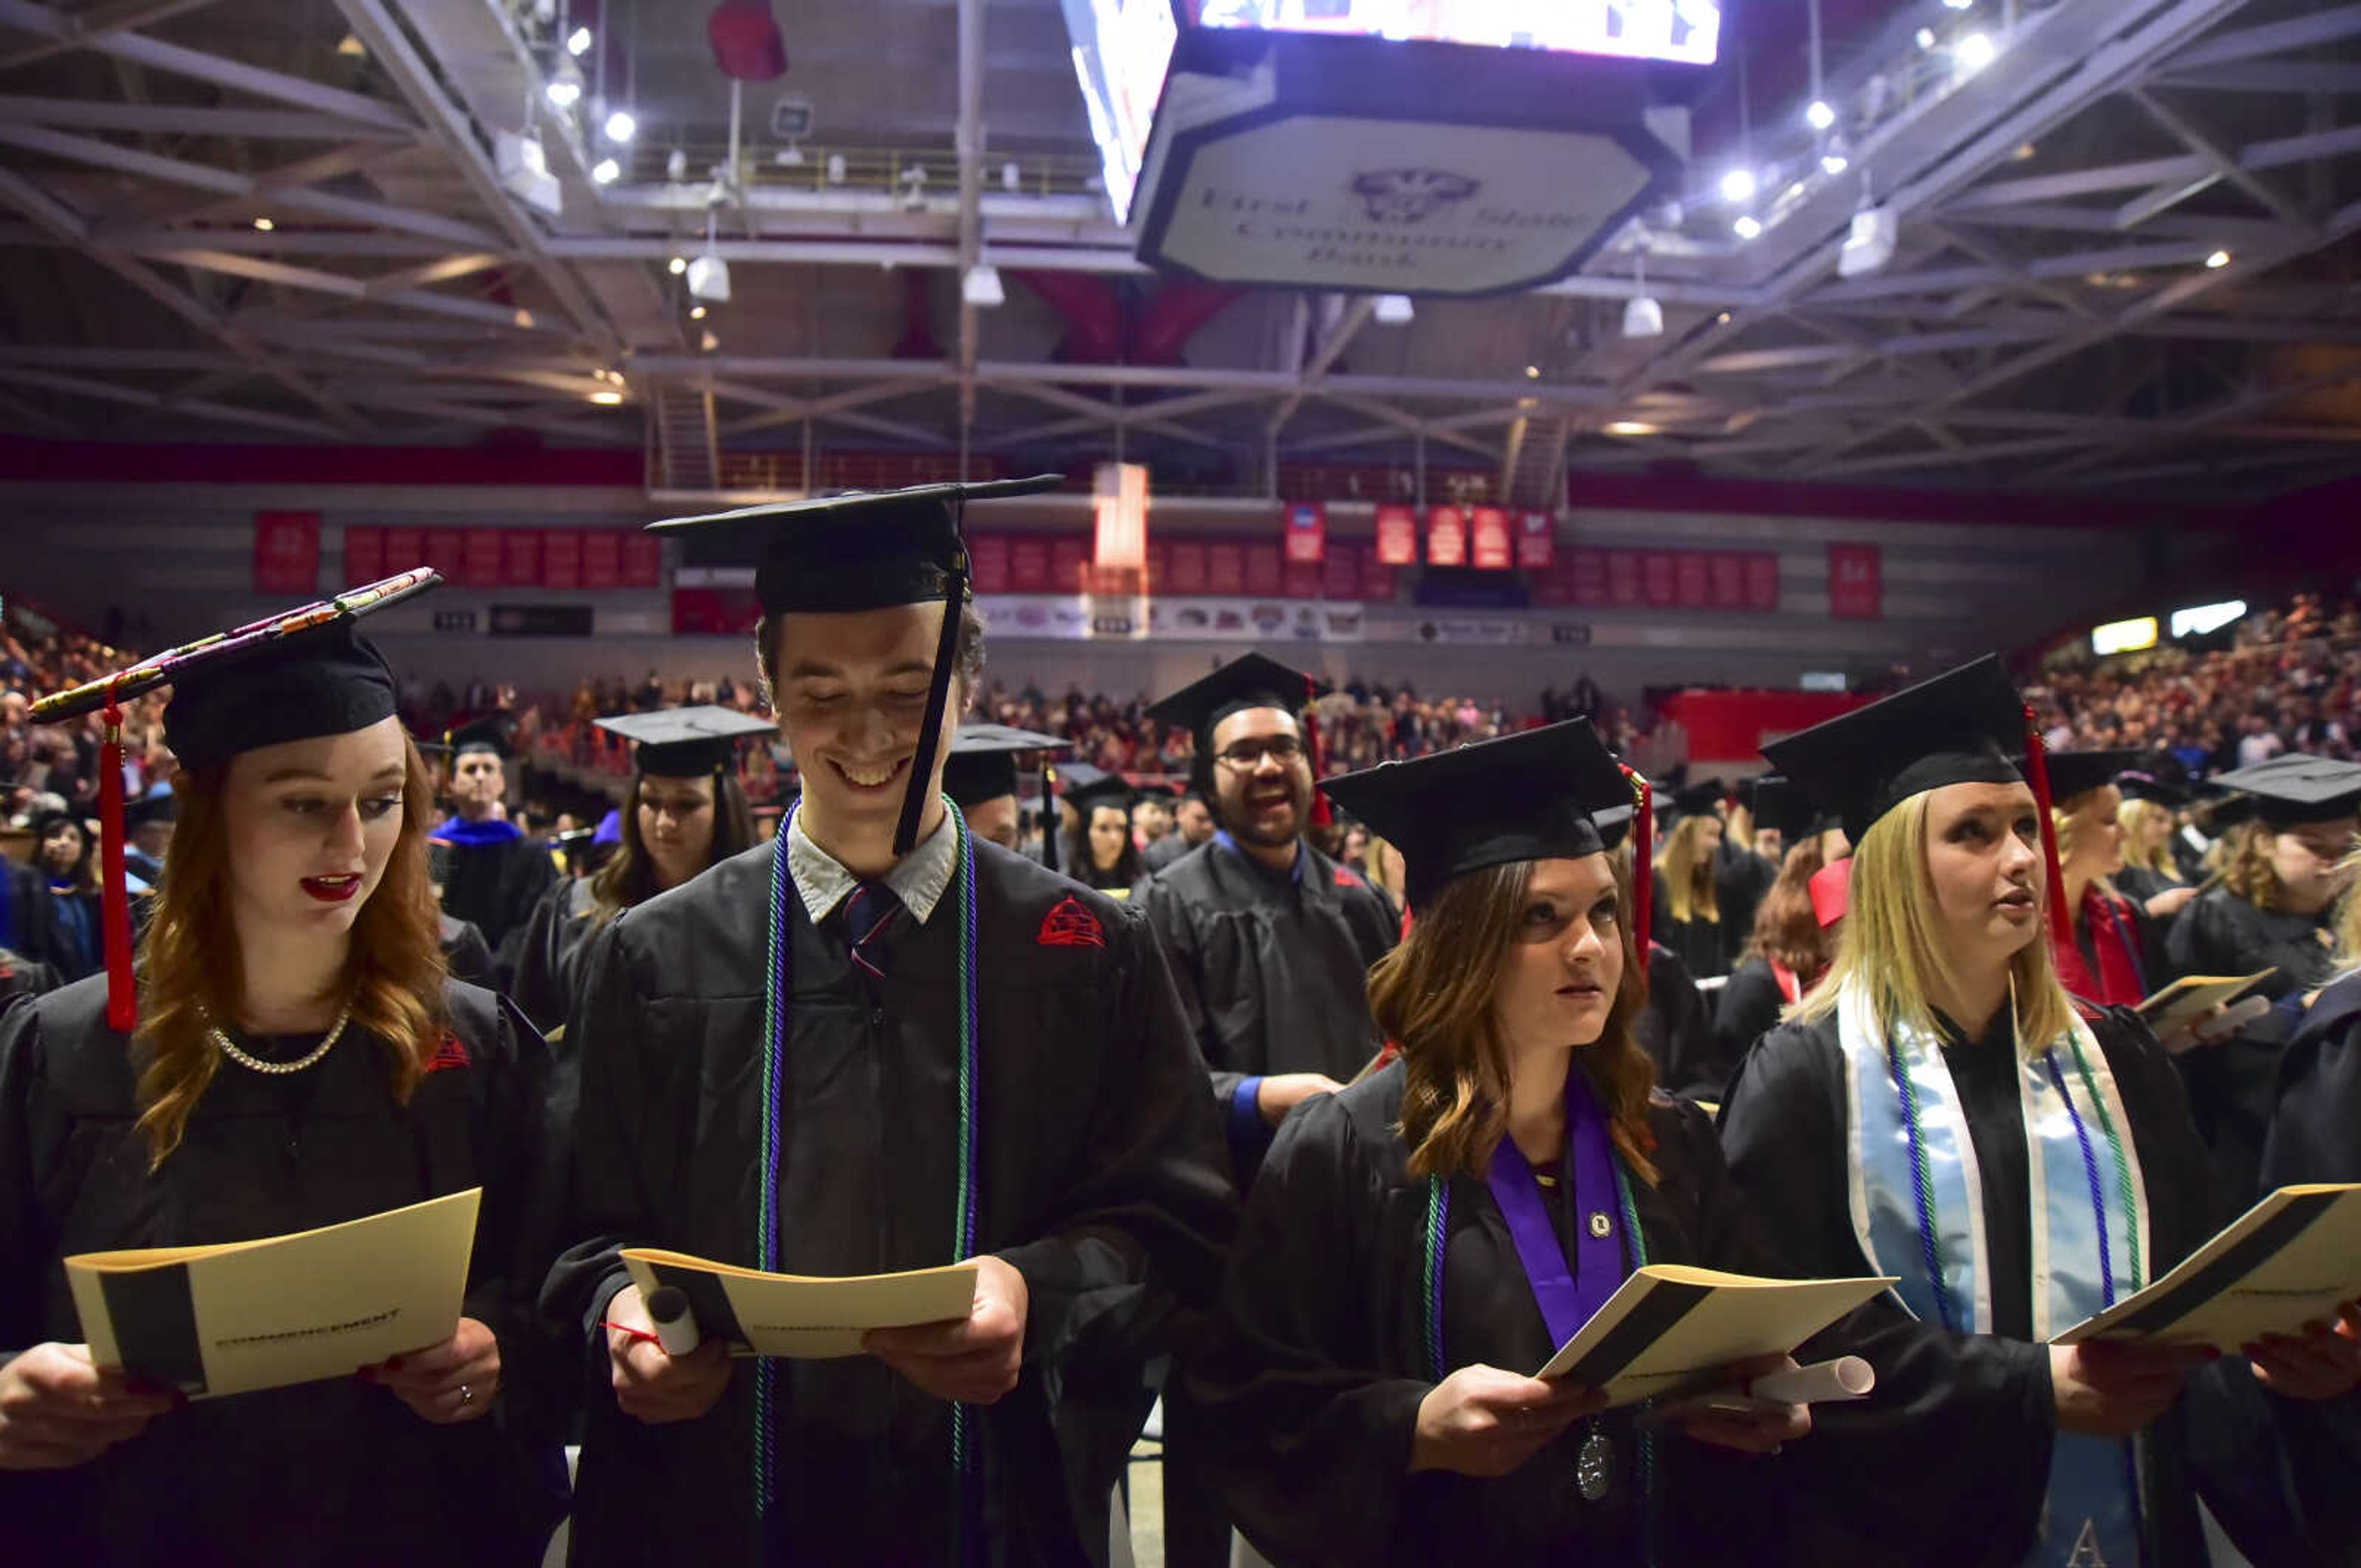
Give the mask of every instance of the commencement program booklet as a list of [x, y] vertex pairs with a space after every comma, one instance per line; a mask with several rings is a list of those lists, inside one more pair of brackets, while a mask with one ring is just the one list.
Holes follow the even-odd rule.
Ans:
[[2215, 1005], [2226, 1005], [2244, 999], [2279, 974], [2273, 967], [2242, 977], [2190, 976], [2180, 979], [2138, 1003], [2136, 1010], [2160, 1039], [2169, 1039]]
[[861, 1338], [866, 1331], [967, 1319], [972, 1311], [978, 1271], [973, 1262], [899, 1273], [840, 1277], [817, 1277], [766, 1273], [659, 1249], [625, 1248], [620, 1255], [644, 1296], [665, 1285], [681, 1289], [687, 1298], [702, 1338], [727, 1340], [735, 1354], [804, 1359], [838, 1358], [862, 1354]]
[[93, 1362], [202, 1398], [343, 1376], [393, 1355], [447, 1342], [460, 1319], [481, 1192], [472, 1189], [318, 1230], [235, 1244], [83, 1254], [62, 1260]]
[[1742, 1276], [1685, 1266], [1649, 1265], [1637, 1269], [1535, 1376], [1605, 1390], [1613, 1408], [1691, 1387], [1723, 1365], [1763, 1355], [1787, 1354], [1836, 1320], [1898, 1282], [1894, 1277], [1798, 1281]]
[[2093, 1340], [2134, 1341], [2153, 1338], [2186, 1344], [2207, 1344], [2231, 1354], [2263, 1333], [2300, 1334], [2307, 1321], [2335, 1321], [2340, 1303], [2361, 1298], [2361, 1184], [2315, 1184], [2279, 1188], [2168, 1274], [2108, 1310], [2057, 1335], [2055, 1343], [2070, 1345]]

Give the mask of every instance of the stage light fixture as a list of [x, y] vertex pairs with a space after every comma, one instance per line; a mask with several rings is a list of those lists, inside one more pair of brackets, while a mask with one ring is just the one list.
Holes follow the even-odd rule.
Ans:
[[627, 109], [617, 109], [607, 116], [604, 126], [604, 134], [609, 141], [620, 145], [630, 143], [636, 135], [637, 124], [635, 116]]
[[544, 91], [546, 99], [552, 106], [560, 110], [570, 110], [582, 97], [585, 83], [582, 72], [571, 59], [566, 59], [559, 61]]
[[676, 148], [668, 154], [665, 166], [665, 175], [668, 181], [675, 183], [686, 181], [688, 168], [686, 155], [684, 149]]
[[1849, 167], [1849, 158], [1833, 148], [1820, 158], [1820, 166], [1824, 173], [1831, 177], [1842, 174]]
[[1625, 308], [1622, 324], [1622, 335], [1628, 339], [1643, 339], [1662, 336], [1665, 329], [1661, 302], [1653, 296], [1640, 295], [1629, 301]]
[[1759, 237], [1763, 231], [1763, 225], [1753, 214], [1742, 214], [1734, 221], [1732, 227], [1737, 237], [1742, 241], [1751, 241]]
[[688, 263], [687, 258], [675, 254], [668, 260], [667, 267], [669, 273], [675, 276], [682, 275], [687, 270]]
[[1752, 200], [1757, 191], [1757, 181], [1752, 171], [1745, 169], [1734, 169], [1725, 172], [1721, 179], [1719, 188], [1724, 198], [1734, 203], [1742, 203]]
[[705, 319], [708, 313], [708, 307], [701, 302], [691, 307], [688, 313], [689, 318], [693, 321], [701, 321]]
[[592, 167], [591, 175], [594, 182], [603, 185], [611, 183], [620, 177], [620, 166], [615, 159], [609, 157], [601, 159]]
[[1377, 323], [1388, 325], [1402, 325], [1410, 323], [1415, 317], [1415, 306], [1410, 296], [1403, 294], [1381, 294], [1375, 299], [1372, 314]]
[[1605, 433], [1615, 436], [1634, 437], [1659, 434], [1660, 427], [1653, 423], [1640, 421], [1615, 421], [1603, 426]]
[[1530, 379], [1538, 379], [1542, 374], [1541, 368], [1534, 365], [1527, 365], [1524, 369], [1524, 376]]
[[252, 225], [257, 231], [268, 234], [275, 230], [275, 221], [267, 216], [258, 216], [252, 220]]
[[1970, 73], [1980, 71], [1991, 63], [1996, 53], [1996, 47], [1988, 36], [1980, 31], [1964, 36], [1955, 47], [1955, 56], [1961, 69]]
[[1933, 49], [1937, 40], [1936, 35], [1932, 28], [1922, 27], [1916, 31], [1915, 42], [1921, 50], [1928, 50]]
[[554, 218], [563, 214], [563, 197], [559, 181], [548, 169], [544, 146], [533, 133], [502, 131], [494, 132], [495, 170], [503, 187], [527, 205]]
[[589, 393], [589, 400], [595, 404], [605, 406], [618, 406], [625, 400], [622, 392], [609, 389]]
[[2204, 266], [2210, 269], [2219, 269], [2229, 266], [2233, 259], [2231, 253], [2224, 249], [2217, 249], [2210, 254], [2205, 259]]
[[728, 303], [731, 296], [730, 276], [727, 261], [708, 246], [708, 249], [687, 264], [686, 274], [688, 290], [693, 298], [709, 303]]
[[1808, 125], [1815, 130], [1825, 131], [1833, 126], [1837, 119], [1836, 111], [1824, 100], [1815, 100], [1806, 109], [1806, 117]]
[[962, 299], [966, 304], [982, 309], [998, 308], [1005, 302], [1005, 288], [997, 268], [987, 264], [979, 264], [969, 268], [962, 278]]
[[591, 29], [587, 26], [577, 27], [566, 40], [566, 47], [569, 55], [577, 59], [586, 54], [593, 45], [594, 36]]

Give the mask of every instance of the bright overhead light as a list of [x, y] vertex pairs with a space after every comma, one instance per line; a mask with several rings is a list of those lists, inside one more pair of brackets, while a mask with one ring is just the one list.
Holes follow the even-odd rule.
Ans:
[[670, 274], [676, 276], [686, 273], [688, 264], [687, 259], [681, 256], [675, 255], [671, 258], [666, 267]]
[[340, 56], [347, 58], [366, 58], [367, 49], [356, 35], [348, 30], [342, 37], [335, 47], [335, 52]]
[[1824, 173], [1832, 177], [1842, 174], [1849, 167], [1849, 160], [1843, 154], [1830, 151], [1820, 158], [1820, 166]]
[[1937, 40], [1933, 29], [1922, 27], [1916, 30], [1915, 40], [1918, 48], [1924, 50], [1933, 49]]
[[1727, 325], [1732, 321], [1732, 313], [1728, 311], [1723, 311], [1717, 315], [1716, 322], [1717, 325]]
[[1639, 295], [1627, 302], [1622, 324], [1623, 336], [1628, 339], [1643, 339], [1661, 336], [1664, 330], [1664, 315], [1660, 302], [1653, 296]]
[[1381, 324], [1393, 325], [1408, 324], [1414, 319], [1415, 306], [1410, 296], [1403, 294], [1382, 294], [1376, 298], [1373, 309], [1374, 319]]
[[689, 318], [694, 321], [701, 321], [705, 319], [708, 313], [708, 307], [701, 302], [693, 306], [688, 313]]
[[715, 351], [720, 345], [718, 337], [712, 331], [707, 330], [700, 334], [700, 351], [709, 353]]
[[2204, 265], [2210, 269], [2218, 269], [2227, 267], [2234, 260], [2231, 253], [2226, 250], [2217, 249], [2206, 257]]
[[581, 99], [584, 89], [584, 80], [581, 72], [571, 60], [561, 60], [544, 90], [545, 98], [555, 107], [561, 110], [570, 109]]
[[269, 233], [275, 229], [275, 221], [267, 216], [258, 216], [252, 220], [252, 225], [258, 232]]
[[1806, 117], [1811, 127], [1817, 130], [1826, 130], [1833, 126], [1837, 118], [1835, 110], [1825, 101], [1816, 100], [1806, 107]]
[[1528, 379], [1538, 379], [1542, 374], [1541, 368], [1534, 365], [1528, 365], [1523, 371]]
[[728, 303], [731, 296], [731, 286], [728, 262], [708, 245], [708, 248], [688, 263], [686, 271], [687, 287], [693, 299], [708, 303]]
[[996, 267], [986, 264], [977, 264], [968, 269], [962, 279], [962, 300], [965, 304], [981, 309], [996, 309], [1005, 302], [1005, 287]]
[[636, 134], [637, 125], [635, 117], [629, 110], [616, 109], [606, 118], [603, 131], [609, 141], [618, 144], [629, 144]]
[[1723, 174], [1719, 188], [1724, 198], [1731, 202], [1741, 203], [1752, 200], [1757, 192], [1756, 177], [1750, 170], [1733, 169]]
[[1618, 421], [1609, 422], [1603, 427], [1605, 433], [1617, 436], [1645, 436], [1659, 433], [1660, 427], [1653, 423], [1638, 421]]
[[588, 52], [593, 45], [594, 38], [592, 31], [587, 25], [577, 27], [567, 38], [566, 46], [568, 53], [573, 57], [579, 58]]
[[1763, 224], [1752, 214], [1741, 215], [1732, 225], [1733, 232], [1741, 240], [1751, 241], [1760, 236], [1763, 231]]
[[611, 183], [620, 176], [620, 166], [615, 159], [610, 157], [600, 159], [590, 170], [593, 181], [602, 185]]
[[1956, 11], [1965, 11], [1972, 7], [1975, 0], [1943, 0], [1944, 7]]
[[1971, 72], [1979, 71], [1991, 63], [1996, 52], [1996, 47], [1988, 36], [1981, 32], [1966, 34], [1954, 47], [1956, 59], [1962, 69]]
[[589, 400], [596, 404], [606, 406], [620, 405], [625, 397], [621, 391], [609, 389], [597, 391], [589, 394]]

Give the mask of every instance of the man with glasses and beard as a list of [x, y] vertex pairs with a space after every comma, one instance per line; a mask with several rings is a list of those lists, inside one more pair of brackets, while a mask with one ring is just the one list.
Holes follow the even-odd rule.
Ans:
[[[1162, 946], [1211, 1079], [1241, 1189], [1249, 1184], [1275, 1130], [1295, 1105], [1352, 1080], [1382, 1044], [1367, 1003], [1367, 970], [1396, 944], [1400, 922], [1378, 891], [1304, 839], [1314, 809], [1315, 743], [1301, 714], [1325, 689], [1308, 675], [1250, 653], [1149, 707], [1149, 717], [1194, 732], [1193, 792], [1211, 806], [1217, 828], [1211, 839], [1152, 874], [1135, 895]], [[1202, 1458], [1213, 1442], [1192, 1406], [1168, 1397], [1165, 1427], [1166, 1562], [1173, 1568], [1217, 1568], [1229, 1563], [1229, 1528]]]

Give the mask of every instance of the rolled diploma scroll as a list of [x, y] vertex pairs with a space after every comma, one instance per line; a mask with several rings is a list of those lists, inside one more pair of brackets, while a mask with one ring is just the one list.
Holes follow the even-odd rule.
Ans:
[[671, 1357], [684, 1357], [695, 1352], [701, 1343], [701, 1335], [686, 1293], [675, 1287], [660, 1287], [647, 1296], [645, 1304], [662, 1349]]
[[1861, 1398], [1874, 1388], [1874, 1368], [1863, 1358], [1848, 1355], [1764, 1376], [1740, 1386], [1748, 1398], [1776, 1404], [1802, 1405]]

